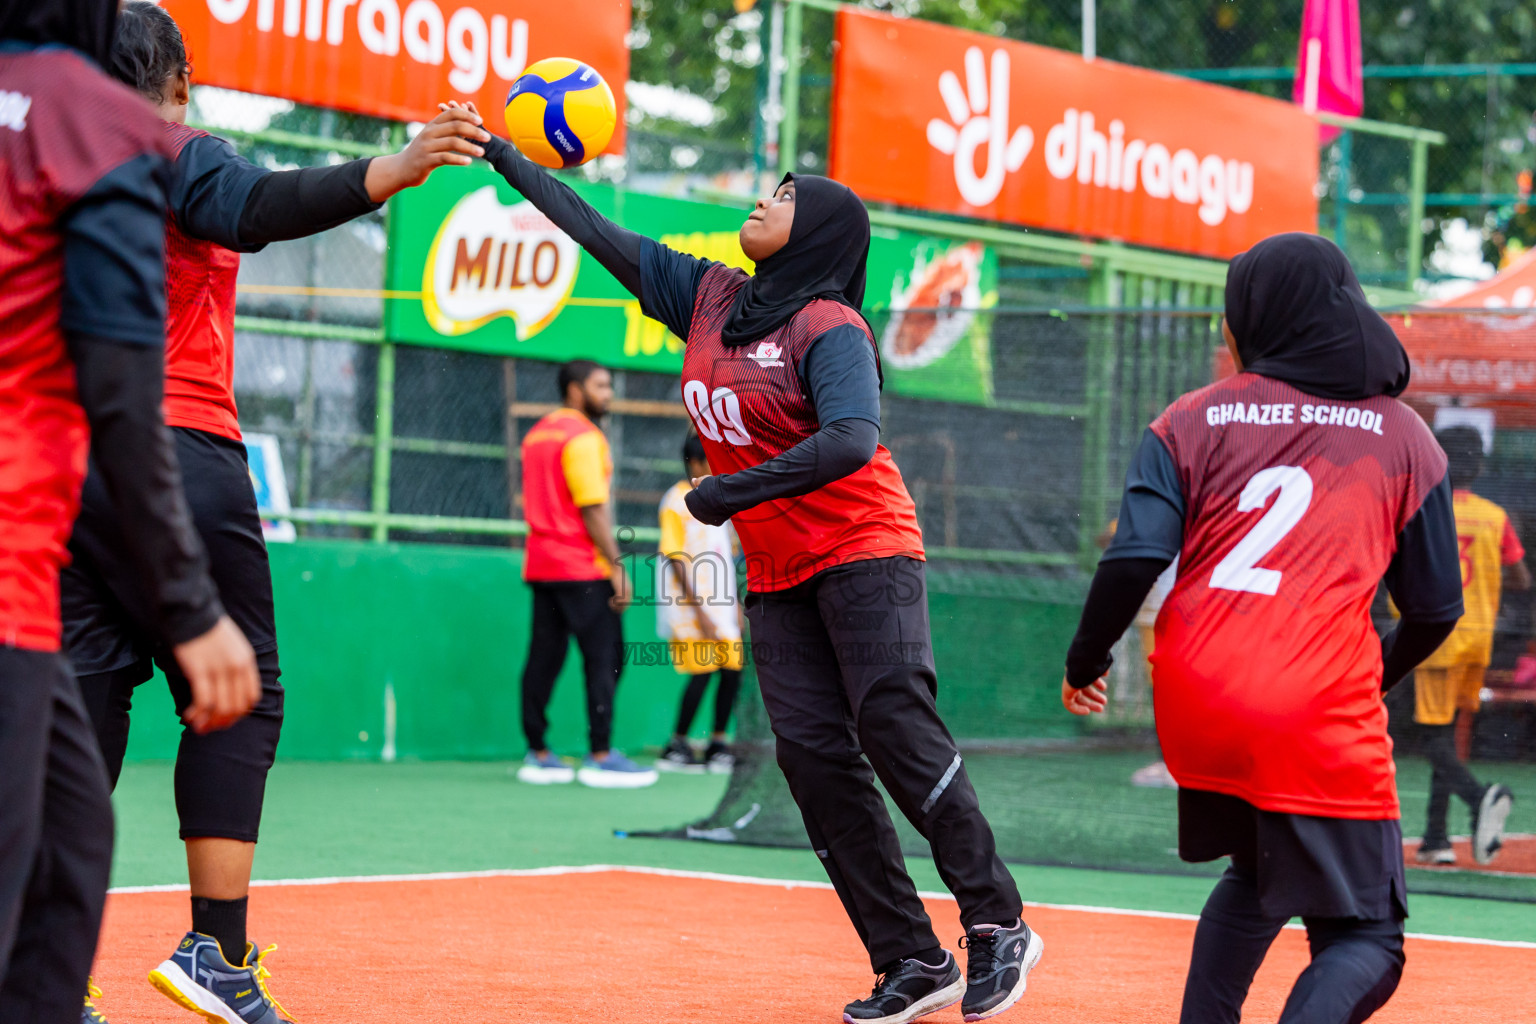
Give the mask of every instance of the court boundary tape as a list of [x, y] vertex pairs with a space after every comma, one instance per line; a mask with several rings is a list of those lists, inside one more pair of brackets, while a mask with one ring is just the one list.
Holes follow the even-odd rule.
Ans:
[[[622, 873], [750, 885], [772, 888], [832, 890], [832, 884], [824, 881], [785, 879], [637, 865], [593, 864], [519, 869], [489, 869], [469, 871], [251, 880], [251, 888], [286, 887], [316, 887], [332, 885], [450, 881], [479, 879], [552, 877], [587, 874]], [[1051, 903], [1025, 900], [1023, 906], [1032, 908], [1108, 915], [1197, 922], [1197, 914], [1076, 904]], [[1518, 949], [1536, 949], [1536, 942], [1408, 932], [1405, 937], [1418, 940]], [[186, 884], [112, 887], [109, 895], [128, 895], [189, 892]], [[955, 902], [955, 897], [948, 892], [919, 890], [920, 898]], [[1302, 930], [1303, 925], [1292, 923], [1286, 929]]]

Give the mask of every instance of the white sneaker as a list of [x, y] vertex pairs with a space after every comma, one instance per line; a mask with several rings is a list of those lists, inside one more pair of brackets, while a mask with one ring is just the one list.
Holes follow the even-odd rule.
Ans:
[[1494, 784], [1489, 786], [1480, 801], [1473, 838], [1472, 850], [1475, 861], [1481, 865], [1489, 864], [1502, 846], [1504, 827], [1514, 800], [1512, 792], [1506, 786]]
[[576, 777], [581, 784], [594, 788], [610, 788], [627, 789], [648, 787], [656, 783], [660, 777], [655, 770], [645, 768], [635, 763], [621, 752], [614, 750], [603, 760], [599, 761], [588, 755]]
[[1160, 788], [1177, 789], [1178, 785], [1167, 767], [1165, 762], [1160, 760], [1135, 771], [1130, 778], [1133, 786], [1148, 788]]
[[574, 769], [552, 753], [547, 754], [541, 758], [533, 751], [529, 751], [525, 757], [524, 762], [518, 769], [516, 774], [519, 781], [536, 785], [567, 784], [573, 782], [577, 776]]

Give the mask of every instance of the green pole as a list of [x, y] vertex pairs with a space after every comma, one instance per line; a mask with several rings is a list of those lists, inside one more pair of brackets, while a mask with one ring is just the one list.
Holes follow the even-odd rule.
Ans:
[[[1101, 313], [1089, 313], [1088, 343], [1085, 361], [1084, 402], [1087, 412], [1084, 427], [1084, 445], [1079, 518], [1079, 565], [1086, 572], [1091, 572], [1097, 560], [1096, 537], [1104, 525], [1103, 518], [1109, 474], [1112, 392], [1114, 382], [1116, 353], [1113, 316]], [[1110, 260], [1101, 260], [1092, 268], [1089, 289], [1089, 306], [1107, 307], [1120, 304], [1115, 295], [1115, 280], [1120, 272]]]
[[1346, 213], [1351, 185], [1352, 138], [1350, 130], [1344, 130], [1338, 139], [1339, 154], [1338, 177], [1335, 200], [1334, 240], [1339, 247], [1347, 251], [1347, 232]]
[[1406, 284], [1411, 288], [1422, 272], [1423, 248], [1424, 235], [1423, 230], [1427, 174], [1427, 155], [1428, 143], [1421, 138], [1413, 141], [1411, 168], [1408, 219]]
[[376, 418], [373, 442], [374, 447], [371, 506], [372, 513], [382, 518], [376, 520], [373, 530], [373, 541], [380, 543], [388, 542], [389, 527], [383, 517], [389, 512], [390, 479], [393, 432], [393, 409], [395, 378], [395, 345], [387, 341], [381, 344], [378, 357], [376, 395]]
[[803, 8], [801, 3], [791, 0], [787, 3], [786, 20], [785, 51], [787, 66], [783, 88], [783, 116], [779, 132], [780, 175], [797, 170], [798, 147], [798, 110], [802, 56]]
[[[373, 464], [371, 502], [371, 511], [378, 517], [374, 522], [372, 539], [378, 543], [388, 542], [389, 528], [386, 518], [389, 508], [393, 430], [393, 409], [395, 389], [395, 345], [388, 339], [381, 341], [377, 365], [375, 429], [373, 439]], [[391, 148], [397, 152], [405, 146], [406, 131], [404, 123], [396, 122], [391, 127]], [[386, 223], [387, 238], [390, 224]], [[386, 220], [392, 220], [386, 212]]]

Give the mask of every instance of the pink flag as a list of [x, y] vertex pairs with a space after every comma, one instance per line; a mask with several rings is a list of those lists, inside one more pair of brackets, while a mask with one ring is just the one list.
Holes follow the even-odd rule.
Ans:
[[[1358, 117], [1363, 111], [1362, 58], [1358, 0], [1306, 0], [1302, 21], [1293, 100], [1309, 111], [1318, 111]], [[1322, 125], [1319, 139], [1324, 145], [1338, 135], [1338, 128]]]

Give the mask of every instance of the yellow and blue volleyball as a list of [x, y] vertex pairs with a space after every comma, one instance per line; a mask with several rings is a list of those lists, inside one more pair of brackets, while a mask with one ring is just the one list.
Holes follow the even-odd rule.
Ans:
[[614, 97], [607, 83], [592, 67], [568, 58], [548, 58], [532, 64], [513, 84], [508, 96], [505, 115], [511, 141], [531, 160], [550, 169], [581, 165], [601, 153], [612, 138], [617, 118]]

